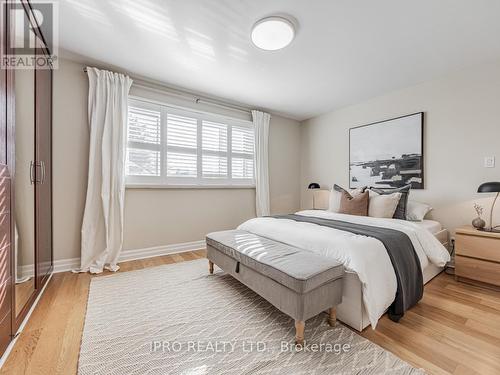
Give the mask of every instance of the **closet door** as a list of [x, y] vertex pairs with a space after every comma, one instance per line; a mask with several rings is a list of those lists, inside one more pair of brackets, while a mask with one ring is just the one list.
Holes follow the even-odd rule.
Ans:
[[[36, 216], [37, 238], [37, 278], [39, 282], [38, 287], [41, 287], [52, 270], [53, 263], [52, 244], [52, 69], [47, 69], [47, 67], [37, 67], [35, 74], [36, 98], [36, 173]], [[38, 49], [39, 53], [45, 53], [46, 51], [41, 40], [36, 40], [40, 45]]]
[[[3, 354], [7, 346], [11, 340], [12, 324], [12, 278], [11, 251], [11, 178], [10, 170], [12, 158], [9, 152], [9, 145], [12, 140], [11, 130], [6, 126], [12, 122], [7, 120], [11, 112], [7, 110], [12, 101], [12, 73], [4, 69], [0, 69], [0, 355]], [[6, 18], [8, 12], [2, 12], [0, 36], [0, 50], [5, 51], [7, 38], [8, 34]]]

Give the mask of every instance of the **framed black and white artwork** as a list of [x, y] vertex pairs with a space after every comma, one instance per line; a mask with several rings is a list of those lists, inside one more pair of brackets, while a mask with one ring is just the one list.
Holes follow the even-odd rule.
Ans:
[[350, 154], [349, 163], [349, 173], [350, 187], [355, 188], [364, 186], [386, 188], [396, 188], [411, 184], [413, 189], [424, 189], [423, 151], [424, 112], [413, 114], [349, 129]]

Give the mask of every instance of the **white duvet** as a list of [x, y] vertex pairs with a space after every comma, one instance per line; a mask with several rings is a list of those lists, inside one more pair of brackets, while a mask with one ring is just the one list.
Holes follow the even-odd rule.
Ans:
[[[382, 242], [376, 239], [314, 224], [284, 219], [264, 218], [251, 219], [242, 224], [237, 228], [319, 254], [333, 258], [341, 262], [347, 270], [356, 272], [362, 284], [364, 302], [372, 328], [376, 327], [377, 322], [394, 300], [397, 288], [397, 281], [390, 259]], [[398, 230], [408, 235], [415, 249], [421, 264], [422, 269], [426, 268], [430, 262], [438, 266], [444, 266], [450, 259], [449, 253], [439, 241], [428, 231], [409, 221], [393, 219], [386, 219], [348, 215], [316, 210], [308, 210], [295, 213], [298, 215], [309, 216], [388, 228]]]

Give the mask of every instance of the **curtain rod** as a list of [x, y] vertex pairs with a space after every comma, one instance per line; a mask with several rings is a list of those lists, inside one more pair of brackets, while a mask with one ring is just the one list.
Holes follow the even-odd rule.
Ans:
[[[222, 108], [241, 112], [247, 114], [251, 114], [251, 110], [241, 106], [233, 105], [211, 100], [185, 91], [176, 89], [160, 84], [151, 83], [147, 81], [142, 80], [138, 78], [131, 77], [135, 82], [136, 80], [135, 86], [144, 88], [152, 90], [163, 93], [166, 91], [170, 95], [176, 96], [183, 99], [187, 99], [191, 100], [196, 104], [206, 104]], [[150, 85], [155, 85], [159, 86], [164, 89], [152, 87]], [[87, 67], [83, 68], [83, 72], [87, 73]]]

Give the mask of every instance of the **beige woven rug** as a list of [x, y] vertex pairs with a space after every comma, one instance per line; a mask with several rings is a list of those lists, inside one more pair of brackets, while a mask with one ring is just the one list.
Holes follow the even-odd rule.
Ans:
[[306, 350], [296, 352], [293, 347], [294, 327], [292, 320], [233, 278], [220, 272], [208, 276], [206, 260], [197, 260], [92, 279], [78, 367], [79, 374], [192, 374], [419, 374], [424, 373], [340, 324], [332, 329], [326, 322], [326, 313], [306, 322]]

